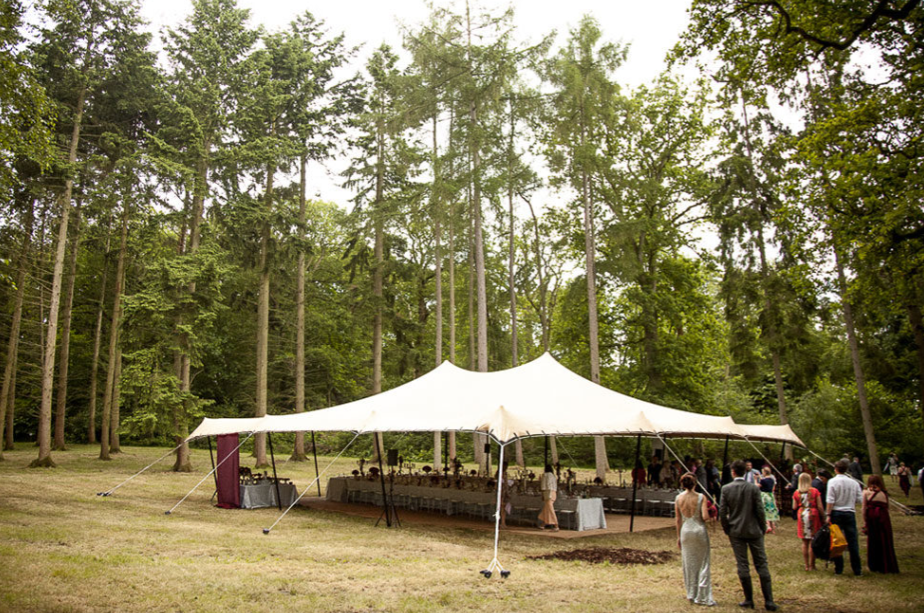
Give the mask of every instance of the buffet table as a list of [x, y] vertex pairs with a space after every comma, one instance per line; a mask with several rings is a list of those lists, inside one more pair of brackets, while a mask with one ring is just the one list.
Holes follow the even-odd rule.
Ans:
[[[408, 509], [440, 512], [449, 515], [467, 514], [487, 519], [493, 518], [497, 500], [497, 491], [488, 491], [439, 486], [395, 484], [386, 483], [386, 489], [393, 497], [395, 506]], [[560, 492], [555, 504], [555, 510], [569, 519], [561, 522], [561, 527], [582, 531], [607, 528], [602, 498], [589, 498], [569, 497]], [[329, 480], [327, 487], [327, 500], [346, 503], [382, 504], [382, 487], [380, 481], [365, 478], [335, 477]], [[513, 492], [509, 498], [513, 510], [510, 516], [522, 516], [536, 518], [542, 505], [542, 497], [537, 493]]]
[[[272, 482], [260, 482], [262, 483], [240, 485], [240, 507], [246, 509], [278, 506], [276, 484]], [[298, 496], [294, 483], [279, 483], [278, 487], [282, 506], [287, 507], [294, 503]]]

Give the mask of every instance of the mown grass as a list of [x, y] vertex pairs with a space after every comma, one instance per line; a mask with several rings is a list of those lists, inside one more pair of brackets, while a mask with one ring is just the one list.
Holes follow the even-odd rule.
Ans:
[[[527, 561], [526, 556], [593, 545], [658, 550], [675, 550], [674, 529], [571, 540], [562, 540], [503, 533], [499, 559], [513, 572], [509, 580], [485, 580], [478, 573], [493, 557], [491, 532], [408, 524], [391, 531], [366, 519], [296, 508], [267, 536], [261, 532], [279, 516], [275, 508], [249, 511], [216, 509], [209, 501], [213, 488], [210, 477], [170, 517], [164, 514], [204, 476], [210, 464], [207, 451], [193, 451], [196, 474], [172, 474], [169, 458], [104, 499], [95, 494], [120, 483], [166, 450], [129, 447], [112, 462], [97, 461], [97, 449], [81, 445], [55, 455], [56, 469], [28, 469], [35, 450], [21, 445], [0, 464], [0, 611], [185, 611], [559, 611], [563, 610], [664, 612], [691, 610], [684, 597], [679, 557], [666, 565], [633, 567], [550, 561]], [[920, 582], [924, 576], [924, 518], [893, 514], [896, 547], [903, 574], [895, 576], [834, 577], [832, 571], [804, 572], [794, 522], [784, 519], [779, 535], [766, 538], [777, 600], [788, 611], [825, 612], [921, 612]], [[713, 583], [719, 611], [735, 611], [740, 596], [731, 549], [719, 528], [713, 530]], [[312, 464], [279, 463], [279, 473], [293, 478], [301, 490], [314, 476]], [[352, 471], [354, 460], [341, 458], [332, 469], [333, 473]], [[911, 504], [922, 504], [920, 489], [914, 489]]]

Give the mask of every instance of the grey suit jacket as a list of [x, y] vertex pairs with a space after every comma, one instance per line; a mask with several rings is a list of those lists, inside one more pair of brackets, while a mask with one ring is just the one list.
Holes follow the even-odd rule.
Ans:
[[766, 517], [759, 489], [755, 484], [736, 479], [722, 488], [720, 500], [719, 516], [723, 529], [727, 535], [733, 538], [750, 540], [762, 537], [766, 530]]

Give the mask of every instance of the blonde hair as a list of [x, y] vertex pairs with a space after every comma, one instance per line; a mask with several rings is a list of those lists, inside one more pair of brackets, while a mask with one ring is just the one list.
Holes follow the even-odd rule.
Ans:
[[798, 481], [798, 490], [800, 493], [804, 493], [808, 492], [811, 487], [812, 479], [811, 475], [806, 472], [800, 474]]
[[762, 469], [762, 474], [769, 476], [773, 475], [772, 474], [772, 470], [770, 466], [769, 465], [765, 465]]

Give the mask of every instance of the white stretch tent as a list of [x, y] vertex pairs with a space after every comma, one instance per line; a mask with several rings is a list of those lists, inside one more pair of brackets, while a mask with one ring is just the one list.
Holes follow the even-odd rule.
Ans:
[[[504, 447], [514, 440], [545, 435], [574, 436], [585, 435], [748, 439], [794, 443], [804, 446], [788, 426], [740, 426], [730, 417], [704, 415], [672, 409], [630, 397], [600, 386], [570, 371], [547, 353], [534, 361], [508, 370], [486, 373], [463, 370], [447, 362], [419, 378], [389, 391], [331, 408], [308, 412], [248, 419], [205, 419], [186, 440], [224, 434], [270, 432], [338, 431], [367, 432], [392, 431], [408, 432], [466, 431], [483, 433], [501, 444], [499, 464], [503, 463]], [[501, 493], [498, 487], [493, 560], [483, 574], [489, 578], [494, 570], [500, 570], [502, 576], [510, 575], [497, 560]]]
[[243, 432], [351, 431], [356, 432], [401, 431], [409, 432], [458, 431], [482, 432], [503, 445], [520, 438], [549, 435], [666, 436], [678, 437], [754, 439], [803, 444], [788, 426], [740, 426], [730, 417], [705, 415], [672, 409], [627, 396], [598, 385], [567, 369], [547, 353], [534, 361], [508, 370], [486, 373], [465, 370], [447, 362], [419, 378], [392, 390], [332, 408], [302, 413], [246, 419], [205, 419], [187, 439]]

